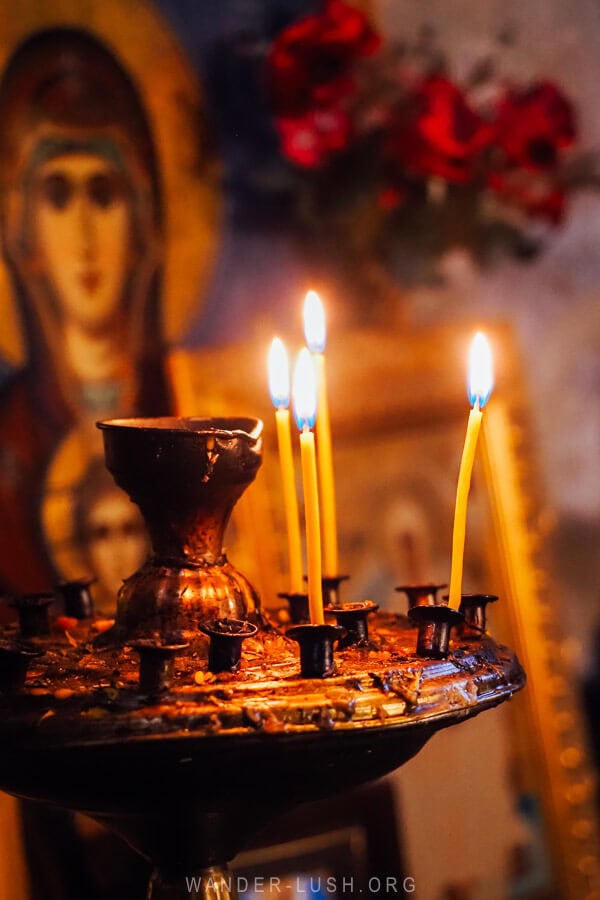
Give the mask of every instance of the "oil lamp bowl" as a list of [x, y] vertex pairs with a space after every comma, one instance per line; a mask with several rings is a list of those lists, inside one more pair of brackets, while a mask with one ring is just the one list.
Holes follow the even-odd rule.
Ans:
[[162, 418], [106, 420], [97, 424], [103, 434], [106, 463], [116, 482], [140, 508], [151, 538], [152, 554], [147, 562], [124, 582], [119, 594], [115, 630], [103, 638], [104, 642], [151, 638], [158, 634], [167, 639], [197, 640], [197, 626], [206, 619], [223, 617], [246, 619], [257, 609], [257, 595], [247, 579], [227, 559], [223, 549], [223, 536], [234, 505], [254, 478], [261, 462], [262, 440], [262, 422], [254, 418]]

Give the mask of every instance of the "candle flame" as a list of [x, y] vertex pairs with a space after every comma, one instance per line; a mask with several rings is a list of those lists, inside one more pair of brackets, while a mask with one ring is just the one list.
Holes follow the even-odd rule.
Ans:
[[287, 351], [283, 342], [280, 338], [275, 337], [271, 344], [268, 355], [268, 365], [269, 387], [271, 399], [274, 405], [278, 409], [284, 409], [289, 406], [290, 396], [290, 386], [289, 367]]
[[313, 428], [316, 419], [317, 387], [315, 370], [309, 350], [305, 347], [299, 353], [294, 371], [292, 393], [295, 418], [299, 429], [303, 431], [304, 427]]
[[314, 353], [324, 353], [326, 342], [326, 326], [324, 306], [318, 294], [315, 291], [311, 290], [306, 293], [304, 308], [304, 330], [306, 342], [309, 350]]
[[472, 341], [469, 353], [468, 382], [468, 394], [471, 405], [478, 403], [480, 409], [484, 407], [488, 400], [492, 390], [494, 381], [491, 349], [486, 337], [479, 331]]

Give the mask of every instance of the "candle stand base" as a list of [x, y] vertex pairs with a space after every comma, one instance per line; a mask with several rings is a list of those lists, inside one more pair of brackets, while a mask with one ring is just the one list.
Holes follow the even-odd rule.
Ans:
[[147, 900], [202, 900], [237, 900], [236, 879], [226, 867], [213, 866], [178, 880], [174, 883], [169, 883], [157, 870], [153, 874], [148, 888]]

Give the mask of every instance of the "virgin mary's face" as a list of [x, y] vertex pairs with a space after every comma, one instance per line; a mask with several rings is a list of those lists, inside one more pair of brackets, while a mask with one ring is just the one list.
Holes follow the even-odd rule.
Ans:
[[103, 157], [82, 152], [55, 157], [40, 167], [36, 174], [33, 223], [38, 262], [51, 288], [64, 320], [91, 334], [100, 334], [112, 328], [118, 317], [130, 253], [130, 212], [124, 180], [118, 171]]

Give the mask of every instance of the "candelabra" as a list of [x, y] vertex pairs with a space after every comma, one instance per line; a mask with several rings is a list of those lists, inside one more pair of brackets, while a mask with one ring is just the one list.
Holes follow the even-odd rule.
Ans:
[[436, 600], [435, 586], [410, 589], [412, 618], [378, 611], [376, 603], [342, 604], [336, 585], [327, 589], [329, 623], [317, 627], [300, 621], [286, 633], [271, 622], [248, 581], [230, 564], [222, 550], [222, 535], [234, 505], [256, 474], [261, 456], [261, 422], [251, 419], [163, 419], [117, 420], [101, 423], [107, 464], [117, 482], [141, 508], [154, 548], [148, 562], [122, 585], [113, 627], [95, 619], [88, 600], [70, 605], [81, 614], [64, 632], [64, 618], [50, 618], [48, 595], [14, 599], [20, 624], [4, 628], [0, 640], [0, 787], [13, 794], [84, 812], [115, 830], [156, 866], [148, 896], [154, 899], [189, 897], [185, 877], [197, 876], [198, 896], [222, 900], [236, 894], [225, 869], [251, 832], [284, 808], [365, 782], [393, 770], [417, 753], [433, 733], [504, 701], [524, 685], [525, 675], [512, 651], [493, 642], [484, 625], [488, 594], [469, 598], [467, 619]]

